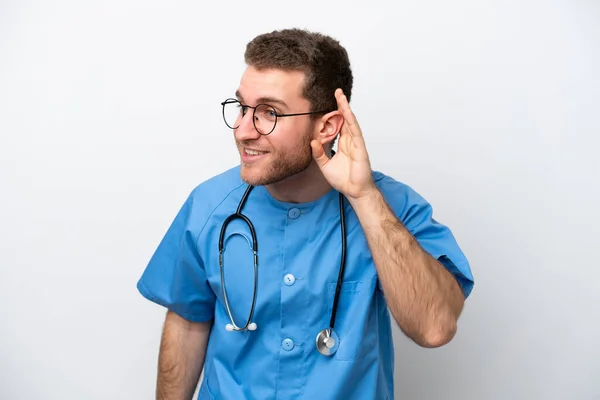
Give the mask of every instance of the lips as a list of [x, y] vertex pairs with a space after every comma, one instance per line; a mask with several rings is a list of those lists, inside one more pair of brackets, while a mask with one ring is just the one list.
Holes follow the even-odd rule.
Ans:
[[242, 148], [241, 155], [242, 160], [244, 163], [248, 163], [256, 161], [262, 158], [268, 154], [268, 152], [254, 149]]
[[250, 149], [245, 148], [244, 151], [247, 155], [254, 156], [259, 156], [267, 153], [266, 151], [262, 151]]

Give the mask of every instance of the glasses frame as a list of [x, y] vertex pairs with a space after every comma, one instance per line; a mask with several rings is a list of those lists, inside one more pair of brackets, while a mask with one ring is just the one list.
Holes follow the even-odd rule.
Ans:
[[[253, 125], [256, 131], [261, 135], [266, 136], [272, 133], [275, 129], [279, 118], [298, 116], [307, 115], [322, 114], [327, 113], [333, 111], [331, 110], [315, 111], [311, 112], [295, 113], [291, 113], [285, 114], [277, 113], [276, 109], [272, 106], [268, 104], [264, 103], [258, 104], [254, 106], [247, 105], [236, 99], [232, 98], [229, 98], [222, 102], [221, 101], [222, 109], [222, 113], [225, 124], [231, 129], [235, 129], [239, 128], [239, 125], [234, 127], [230, 126], [227, 122], [225, 114], [225, 107], [229, 104], [233, 104], [238, 103], [242, 108], [242, 119], [246, 116], [248, 108], [253, 110], [252, 119]], [[267, 133], [263, 133], [256, 127], [255, 110], [261, 106], [265, 106], [270, 108], [274, 110], [275, 120], [272, 129]]]

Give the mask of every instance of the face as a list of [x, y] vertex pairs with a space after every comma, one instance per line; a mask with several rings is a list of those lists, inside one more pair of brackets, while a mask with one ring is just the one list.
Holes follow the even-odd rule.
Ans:
[[[268, 135], [261, 135], [255, 128], [252, 120], [253, 108], [249, 110], [238, 122], [238, 128], [234, 130], [235, 141], [241, 157], [241, 177], [246, 183], [257, 186], [277, 183], [288, 177], [306, 170], [312, 162], [310, 143], [313, 137], [313, 126], [309, 115], [285, 117], [277, 118], [276, 128]], [[237, 94], [238, 99], [242, 104], [252, 106], [265, 103], [273, 107], [278, 114], [310, 112], [310, 103], [302, 95], [304, 72], [271, 69], [267, 70], [259, 70], [248, 66], [242, 77]]]

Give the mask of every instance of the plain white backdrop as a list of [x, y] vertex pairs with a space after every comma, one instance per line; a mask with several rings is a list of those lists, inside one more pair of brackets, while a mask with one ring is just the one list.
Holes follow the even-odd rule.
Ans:
[[222, 122], [219, 102], [235, 93], [242, 71], [244, 45], [257, 34], [288, 26], [318, 30], [336, 37], [348, 49], [356, 79], [351, 105], [362, 126], [374, 167], [408, 184], [433, 204], [435, 218], [450, 226], [471, 263], [476, 282], [461, 319], [457, 336], [448, 346], [433, 350], [420, 349], [395, 329], [397, 399], [600, 399], [600, 270], [597, 253], [600, 236], [600, 172], [597, 150], [600, 143], [600, 5], [597, 1], [360, 1], [244, 2], [156, 1], [140, 0], [84, 1], [2, 0], [0, 10], [0, 398], [8, 400], [151, 399], [154, 395], [157, 355], [164, 310], [143, 299], [136, 289], [136, 281], [188, 193], [196, 184], [239, 162], [231, 133]]

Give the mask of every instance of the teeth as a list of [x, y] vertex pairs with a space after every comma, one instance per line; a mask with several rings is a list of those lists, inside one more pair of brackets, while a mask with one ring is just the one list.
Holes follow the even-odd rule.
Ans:
[[245, 152], [249, 155], [258, 155], [265, 154], [265, 152], [260, 152], [252, 150], [246, 149]]

